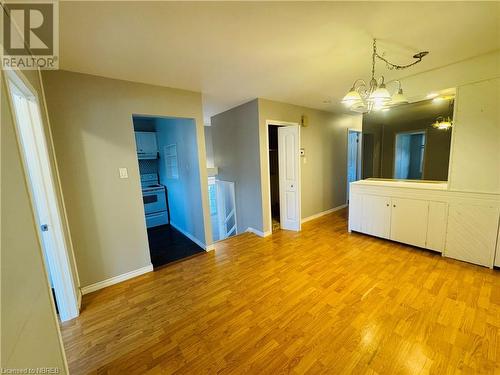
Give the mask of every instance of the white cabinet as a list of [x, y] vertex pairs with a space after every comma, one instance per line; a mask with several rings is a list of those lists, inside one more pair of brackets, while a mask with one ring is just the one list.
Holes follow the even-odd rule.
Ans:
[[498, 234], [499, 208], [479, 205], [460, 203], [450, 204], [449, 211], [446, 243], [444, 255], [452, 258], [486, 266], [492, 266]]
[[429, 202], [423, 200], [396, 198], [392, 198], [390, 233], [390, 239], [396, 241], [424, 248], [426, 247], [427, 228], [428, 220]]
[[349, 201], [349, 206], [348, 210], [349, 214], [348, 225], [349, 231], [356, 231], [361, 232], [361, 226], [362, 206], [362, 202], [363, 196], [358, 194], [351, 194]]
[[439, 252], [444, 256], [488, 267], [500, 266], [500, 235], [499, 231], [500, 211], [500, 200], [498, 195], [451, 191], [443, 184], [406, 182], [402, 181], [363, 180], [350, 183], [349, 230], [356, 231]]
[[448, 204], [444, 202], [440, 202], [430, 201], [429, 204], [429, 208], [427, 230], [427, 238], [425, 247], [431, 250], [442, 252], [444, 251], [445, 245], [447, 226]]
[[361, 228], [361, 232], [375, 236], [385, 238], [389, 238], [390, 234], [390, 228], [391, 206], [390, 208], [391, 199], [387, 197], [374, 195], [362, 195], [362, 205]]
[[494, 264], [496, 267], [500, 267], [500, 227], [498, 233], [497, 238], [496, 255], [495, 261]]
[[135, 132], [136, 148], [137, 154], [139, 159], [153, 159], [157, 158], [158, 149], [157, 147], [156, 132]]

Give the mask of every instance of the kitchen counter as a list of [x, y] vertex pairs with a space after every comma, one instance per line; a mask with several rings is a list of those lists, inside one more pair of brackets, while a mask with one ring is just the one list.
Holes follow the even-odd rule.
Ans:
[[416, 180], [404, 180], [390, 179], [372, 178], [368, 178], [370, 179], [361, 180], [350, 183], [353, 185], [379, 186], [383, 186], [399, 188], [425, 189], [430, 190], [448, 190], [448, 185], [446, 181], [438, 181]]

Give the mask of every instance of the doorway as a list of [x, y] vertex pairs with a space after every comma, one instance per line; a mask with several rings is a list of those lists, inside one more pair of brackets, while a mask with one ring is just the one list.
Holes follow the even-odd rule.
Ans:
[[71, 266], [68, 248], [63, 230], [63, 224], [52, 171], [46, 139], [44, 131], [39, 102], [36, 92], [26, 80], [19, 74], [13, 71], [6, 71], [7, 84], [16, 125], [16, 130], [22, 156], [36, 222], [39, 228], [38, 232], [49, 284], [52, 289], [57, 312], [61, 321], [66, 321], [77, 317], [79, 313], [77, 287]]
[[291, 123], [275, 121], [267, 121], [267, 142], [269, 174], [269, 220], [272, 232], [281, 229], [287, 230], [300, 231], [301, 227], [300, 167], [300, 129], [297, 123]]
[[348, 129], [347, 150], [347, 203], [349, 203], [350, 183], [361, 179], [362, 156], [361, 141], [362, 135], [361, 131], [357, 130]]
[[394, 178], [399, 179], [408, 179], [419, 180], [424, 178], [424, 163], [426, 139], [426, 134], [425, 129], [421, 131], [397, 133], [395, 137], [395, 153]]
[[205, 252], [204, 237], [204, 219], [203, 214], [197, 138], [195, 120], [187, 118], [179, 118], [144, 116], [134, 115], [132, 119], [135, 137], [145, 219], [151, 259], [154, 268], [185, 258]]

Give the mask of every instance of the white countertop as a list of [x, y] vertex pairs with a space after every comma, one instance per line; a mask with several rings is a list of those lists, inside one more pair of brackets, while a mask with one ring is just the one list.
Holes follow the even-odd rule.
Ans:
[[415, 180], [404, 180], [390, 179], [372, 178], [368, 178], [370, 179], [361, 180], [351, 183], [357, 185], [382, 186], [402, 188], [424, 189], [437, 190], [447, 190], [448, 186], [447, 181], [437, 181]]

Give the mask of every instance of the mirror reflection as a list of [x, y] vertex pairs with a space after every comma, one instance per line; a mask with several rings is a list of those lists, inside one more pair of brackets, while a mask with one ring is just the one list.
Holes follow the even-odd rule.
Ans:
[[375, 111], [363, 115], [362, 136], [362, 170], [363, 178], [376, 178], [422, 180], [448, 181], [448, 167], [451, 143], [454, 96], [447, 96], [417, 102], [379, 111]]

